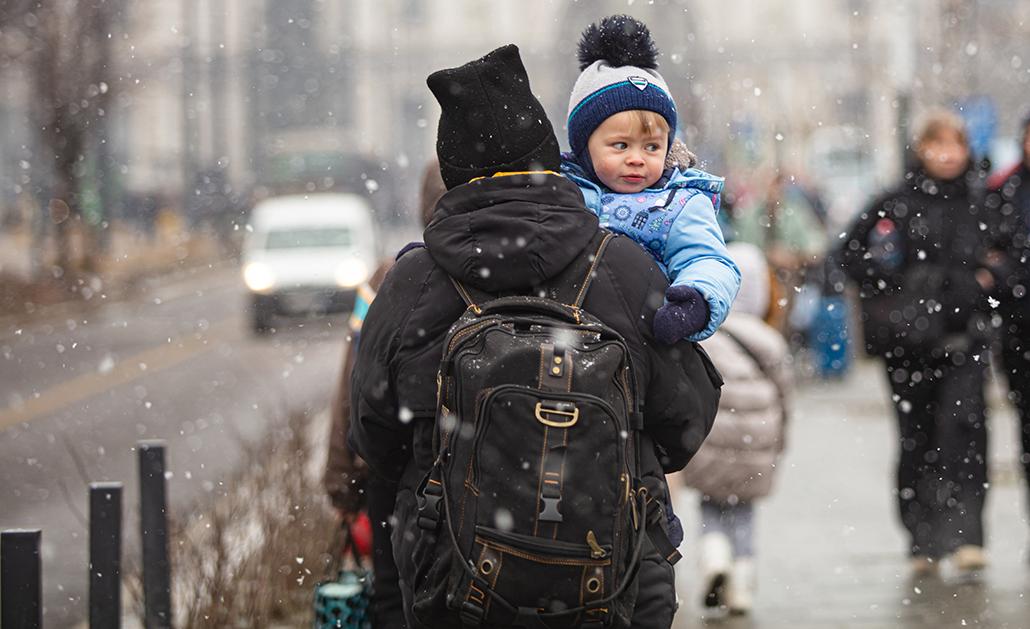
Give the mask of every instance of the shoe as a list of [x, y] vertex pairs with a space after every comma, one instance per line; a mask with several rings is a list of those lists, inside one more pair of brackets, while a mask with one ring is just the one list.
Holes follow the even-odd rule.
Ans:
[[939, 570], [939, 565], [937, 561], [930, 557], [922, 555], [915, 555], [911, 557], [910, 562], [912, 576], [918, 578], [934, 576], [938, 574]]
[[746, 615], [752, 610], [755, 587], [755, 571], [752, 557], [740, 557], [734, 560], [728, 584], [725, 593], [725, 603], [732, 615]]
[[988, 562], [986, 556], [982, 547], [974, 545], [964, 545], [957, 548], [951, 556], [951, 560], [957, 571], [964, 573], [976, 572], [982, 570], [987, 567]]
[[723, 606], [725, 602], [725, 591], [730, 574], [732, 562], [732, 548], [729, 538], [723, 533], [716, 532], [702, 535], [700, 542], [700, 564], [702, 591], [704, 595], [703, 603], [705, 607], [712, 608]]

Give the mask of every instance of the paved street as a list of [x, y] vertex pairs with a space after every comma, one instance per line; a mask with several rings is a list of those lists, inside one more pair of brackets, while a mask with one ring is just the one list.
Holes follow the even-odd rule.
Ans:
[[[135, 441], [146, 437], [169, 441], [170, 495], [175, 508], [206, 492], [219, 492], [219, 482], [236, 464], [242, 440], [256, 439], [289, 408], [319, 408], [328, 400], [343, 345], [338, 321], [294, 324], [271, 339], [251, 339], [242, 313], [243, 299], [236, 269], [224, 268], [153, 285], [138, 301], [107, 306], [84, 318], [41, 321], [25, 328], [0, 321], [0, 527], [41, 526], [44, 530], [44, 573], [48, 626], [65, 626], [85, 614], [86, 530], [78, 518], [86, 512], [85, 480], [120, 480], [126, 483], [125, 525], [131, 539], [136, 533]], [[799, 388], [777, 492], [760, 506], [758, 524], [759, 588], [752, 618], [701, 618], [691, 534], [684, 544], [679, 583], [682, 600], [677, 629], [707, 627], [775, 629], [982, 627], [1014, 629], [1030, 626], [1028, 543], [1026, 510], [1012, 412], [994, 390], [992, 419], [992, 485], [988, 508], [988, 545], [993, 561], [980, 583], [958, 583], [946, 569], [942, 580], [910, 582], [891, 493], [895, 431], [878, 367], [861, 362], [844, 383], [806, 384]], [[696, 495], [684, 490], [677, 508], [689, 533], [697, 530]]]
[[81, 519], [87, 513], [87, 481], [112, 480], [125, 482], [124, 519], [127, 540], [126, 557], [131, 555], [138, 528], [135, 442], [140, 439], [164, 439], [168, 442], [169, 494], [173, 510], [207, 492], [222, 492], [221, 481], [237, 463], [244, 442], [261, 437], [273, 424], [284, 421], [287, 410], [324, 409], [336, 379], [343, 347], [343, 316], [321, 322], [294, 322], [271, 338], [254, 339], [248, 332], [243, 289], [237, 268], [229, 267], [154, 282], [137, 300], [105, 306], [86, 315], [39, 321], [27, 326], [0, 322], [0, 528], [42, 527], [46, 626], [67, 627], [86, 614], [87, 554], [86, 528]]
[[692, 546], [698, 526], [695, 492], [684, 491], [677, 505], [688, 533], [678, 583], [682, 600], [676, 628], [721, 627], [728, 629], [865, 629], [963, 627], [1022, 629], [1030, 626], [1028, 535], [1024, 483], [1016, 467], [1018, 448], [1011, 410], [994, 395], [991, 450], [992, 484], [987, 511], [988, 548], [992, 562], [980, 583], [959, 583], [946, 569], [941, 580], [910, 581], [906, 565], [905, 544], [891, 493], [895, 447], [895, 424], [888, 412], [885, 384], [877, 364], [861, 362], [844, 383], [806, 385], [799, 389], [776, 493], [759, 506], [757, 540], [759, 587], [752, 618], [701, 618], [696, 571], [697, 555]]

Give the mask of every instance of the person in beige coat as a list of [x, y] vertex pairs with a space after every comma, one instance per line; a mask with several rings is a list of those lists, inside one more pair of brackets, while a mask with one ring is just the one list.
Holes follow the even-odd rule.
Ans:
[[728, 317], [719, 331], [702, 344], [725, 380], [716, 421], [709, 436], [683, 473], [683, 482], [701, 492], [701, 523], [700, 560], [705, 607], [725, 607], [732, 613], [745, 614], [750, 611], [754, 588], [753, 545], [754, 501], [771, 493], [778, 460], [783, 451], [790, 393], [792, 385], [787, 344], [779, 332], [762, 320], [769, 307], [769, 271], [763, 252], [754, 245], [739, 242], [729, 245], [729, 251], [742, 273], [741, 289]]

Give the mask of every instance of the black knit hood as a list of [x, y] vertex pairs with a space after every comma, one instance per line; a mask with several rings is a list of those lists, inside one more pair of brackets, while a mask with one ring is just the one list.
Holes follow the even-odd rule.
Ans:
[[431, 257], [451, 276], [478, 289], [491, 293], [520, 292], [542, 284], [565, 268], [592, 241], [598, 227], [598, 218], [585, 208], [582, 195], [575, 184], [561, 176], [541, 173], [537, 174], [485, 178], [451, 189], [439, 201], [432, 220], [423, 236]]

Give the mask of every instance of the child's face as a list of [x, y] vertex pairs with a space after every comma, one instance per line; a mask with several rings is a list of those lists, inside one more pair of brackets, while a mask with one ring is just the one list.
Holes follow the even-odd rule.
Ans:
[[637, 193], [655, 184], [662, 176], [666, 156], [669, 130], [653, 124], [649, 132], [645, 129], [637, 113], [633, 111], [623, 111], [606, 119], [590, 136], [587, 147], [595, 172], [602, 183], [616, 193]]

